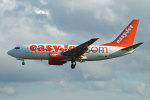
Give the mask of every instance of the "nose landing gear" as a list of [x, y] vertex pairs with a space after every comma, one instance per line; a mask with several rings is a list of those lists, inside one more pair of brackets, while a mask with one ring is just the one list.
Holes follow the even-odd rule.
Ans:
[[22, 65], [25, 65], [25, 62], [23, 60]]
[[24, 59], [22, 58], [18, 58], [16, 59], [22, 61], [22, 65], [25, 65]]

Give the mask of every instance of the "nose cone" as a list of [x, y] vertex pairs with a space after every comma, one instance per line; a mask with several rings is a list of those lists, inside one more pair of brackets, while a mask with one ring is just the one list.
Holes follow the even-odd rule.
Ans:
[[11, 50], [7, 52], [8, 55], [13, 56], [13, 50]]

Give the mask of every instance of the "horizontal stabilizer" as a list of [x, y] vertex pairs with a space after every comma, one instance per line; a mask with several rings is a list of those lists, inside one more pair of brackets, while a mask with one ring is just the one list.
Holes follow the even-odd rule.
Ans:
[[145, 42], [142, 42], [137, 44], [124, 48], [120, 50], [124, 51], [128, 51], [132, 50], [136, 48]]

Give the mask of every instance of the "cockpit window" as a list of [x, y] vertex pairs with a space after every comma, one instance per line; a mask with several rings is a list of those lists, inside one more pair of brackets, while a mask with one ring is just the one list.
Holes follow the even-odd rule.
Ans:
[[16, 49], [20, 49], [20, 47], [16, 46], [18, 47], [13, 48]]

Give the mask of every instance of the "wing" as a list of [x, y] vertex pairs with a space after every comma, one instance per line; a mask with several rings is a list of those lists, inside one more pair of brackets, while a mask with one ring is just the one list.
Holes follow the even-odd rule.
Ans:
[[88, 45], [89, 46], [97, 40], [100, 38], [94, 38], [90, 39], [90, 40], [86, 42], [71, 49], [65, 52], [64, 51], [64, 55], [68, 56], [72, 56], [79, 57], [85, 53], [88, 49]]

